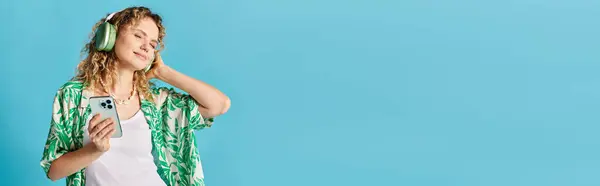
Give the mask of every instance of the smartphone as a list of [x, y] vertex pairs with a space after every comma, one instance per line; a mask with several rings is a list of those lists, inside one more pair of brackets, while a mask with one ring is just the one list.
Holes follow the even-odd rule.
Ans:
[[101, 121], [108, 118], [112, 118], [115, 123], [115, 131], [111, 137], [112, 138], [118, 138], [122, 137], [122, 129], [116, 108], [115, 103], [113, 98], [109, 96], [97, 96], [89, 98], [89, 101], [91, 109], [91, 116], [93, 116], [97, 114], [100, 114], [100, 121]]

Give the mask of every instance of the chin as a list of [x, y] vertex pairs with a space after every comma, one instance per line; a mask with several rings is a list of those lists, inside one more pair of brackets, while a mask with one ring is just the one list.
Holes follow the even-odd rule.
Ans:
[[143, 65], [142, 62], [135, 60], [134, 61], [130, 61], [125, 63], [126, 64], [121, 64], [121, 68], [124, 68], [134, 70], [132, 71], [142, 70], [146, 67], [141, 65]]
[[145, 68], [146, 63], [142, 60], [136, 58], [132, 60], [131, 60], [129, 64], [130, 68], [133, 68], [135, 70], [140, 70]]
[[136, 70], [142, 70], [146, 68], [147, 64], [147, 62], [142, 61], [138, 61], [135, 66], [136, 68]]

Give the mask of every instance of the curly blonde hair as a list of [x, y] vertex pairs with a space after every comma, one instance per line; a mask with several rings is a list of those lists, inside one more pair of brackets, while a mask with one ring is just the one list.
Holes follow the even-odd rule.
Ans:
[[[114, 51], [106, 52], [96, 50], [94, 38], [96, 29], [107, 19], [104, 17], [93, 26], [90, 36], [90, 40], [85, 46], [82, 51], [82, 56], [86, 57], [77, 65], [77, 74], [73, 79], [82, 81], [86, 87], [90, 87], [93, 89], [103, 88], [105, 86], [112, 87], [117, 79], [117, 68], [116, 61], [117, 57]], [[109, 21], [109, 23], [113, 24], [117, 32], [117, 38], [119, 34], [119, 30], [130, 26], [137, 25], [143, 18], [151, 18], [158, 27], [159, 31], [158, 43], [159, 49], [155, 52], [159, 52], [164, 49], [164, 38], [166, 34], [164, 25], [162, 23], [162, 19], [159, 15], [152, 12], [148, 7], [136, 6], [124, 9], [114, 15]], [[147, 79], [146, 74], [144, 70], [139, 70], [134, 73], [134, 85], [139, 92], [143, 94], [146, 99], [153, 100], [151, 88], [155, 85]], [[99, 89], [104, 91], [106, 89]]]

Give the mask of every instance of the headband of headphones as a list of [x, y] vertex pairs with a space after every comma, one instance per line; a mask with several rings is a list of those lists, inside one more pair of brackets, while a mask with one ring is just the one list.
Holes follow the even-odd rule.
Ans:
[[106, 17], [105, 23], [106, 22], [107, 22], [117, 13], [119, 12], [114, 12], [110, 14]]
[[112, 13], [107, 16], [105, 20], [105, 22], [108, 22], [114, 15], [127, 9], [127, 8], [120, 10]]

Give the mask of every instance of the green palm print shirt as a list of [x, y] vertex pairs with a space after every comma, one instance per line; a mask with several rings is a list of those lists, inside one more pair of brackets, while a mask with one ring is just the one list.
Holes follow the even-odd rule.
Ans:
[[[178, 186], [186, 186], [191, 185], [204, 186], [204, 177], [200, 160], [195, 141], [195, 131], [212, 126], [213, 118], [203, 118], [198, 110], [199, 106], [190, 95], [176, 92], [173, 88], [159, 87], [151, 89], [154, 101], [147, 100], [140, 93], [141, 109], [151, 129], [152, 153], [158, 168], [157, 172], [167, 185]], [[50, 128], [40, 164], [47, 175], [52, 161], [67, 153], [83, 147], [84, 126], [87, 118], [92, 117], [88, 100], [93, 95], [85, 87], [81, 81], [69, 81], [59, 88], [54, 98]], [[85, 168], [67, 177], [66, 186], [85, 186]]]

